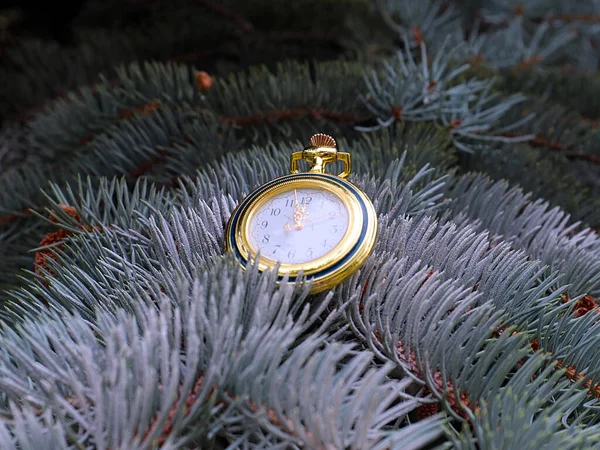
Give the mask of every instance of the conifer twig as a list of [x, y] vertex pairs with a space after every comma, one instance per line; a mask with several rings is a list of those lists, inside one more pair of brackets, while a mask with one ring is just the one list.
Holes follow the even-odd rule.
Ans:
[[347, 113], [343, 113], [333, 110], [329, 110], [322, 108], [315, 108], [308, 106], [302, 107], [290, 108], [267, 111], [244, 116], [224, 116], [219, 119], [223, 124], [233, 124], [241, 126], [251, 126], [268, 123], [272, 123], [284, 120], [290, 120], [308, 118], [319, 120], [327, 120], [338, 123], [354, 123], [362, 119], [357, 114]]
[[[551, 141], [540, 136], [536, 136], [526, 142], [532, 147], [539, 148], [547, 148], [553, 151], [562, 153], [567, 159], [574, 160], [580, 160], [589, 162], [596, 165], [600, 165], [600, 157], [592, 154], [572, 152], [568, 147], [558, 141]], [[503, 134], [508, 137], [519, 137], [519, 133], [507, 132]]]

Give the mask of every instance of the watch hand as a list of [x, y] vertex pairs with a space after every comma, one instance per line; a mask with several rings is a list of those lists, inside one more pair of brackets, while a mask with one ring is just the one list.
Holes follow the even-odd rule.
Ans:
[[[296, 229], [300, 229], [304, 228], [303, 219], [307, 217], [308, 213], [304, 213], [303, 214], [301, 210], [294, 213], [294, 217], [293, 219], [286, 215], [284, 215], [290, 222], [293, 221], [294, 223], [294, 228]], [[283, 228], [287, 232], [291, 231], [292, 227], [289, 222], [285, 224]]]
[[342, 213], [339, 213], [332, 216], [330, 214], [324, 215], [318, 217], [310, 218], [309, 219], [311, 222], [312, 223], [320, 221], [324, 219], [331, 219], [336, 217]]
[[297, 192], [298, 191], [294, 190], [294, 198], [295, 202], [294, 207], [294, 228], [298, 229], [302, 229], [304, 227], [303, 220], [308, 216], [308, 212], [306, 212], [306, 205], [300, 206], [298, 200], [297, 196]]

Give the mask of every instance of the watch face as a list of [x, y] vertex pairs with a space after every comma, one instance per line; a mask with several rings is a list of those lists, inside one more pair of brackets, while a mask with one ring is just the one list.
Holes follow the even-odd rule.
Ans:
[[349, 224], [349, 213], [347, 207], [340, 197], [325, 189], [292, 188], [279, 193], [257, 208], [249, 218], [249, 242], [251, 247], [265, 258], [287, 264], [301, 264], [321, 258], [338, 246], [347, 232]]
[[365, 262], [374, 246], [377, 230], [377, 221], [375, 209], [366, 195], [349, 182], [333, 175], [317, 173], [298, 173], [277, 178], [256, 189], [247, 196], [233, 212], [226, 229], [225, 248], [233, 253], [243, 267], [249, 262], [256, 263], [260, 271], [276, 269], [280, 278], [287, 276], [288, 282], [293, 282], [300, 273], [312, 282], [311, 292], [316, 293], [333, 286], [353, 273]]

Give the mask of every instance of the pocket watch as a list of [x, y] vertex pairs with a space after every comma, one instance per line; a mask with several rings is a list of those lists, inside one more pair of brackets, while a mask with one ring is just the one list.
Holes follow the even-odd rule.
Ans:
[[[259, 187], [244, 198], [234, 211], [228, 222], [225, 237], [225, 250], [233, 253], [244, 269], [250, 262], [256, 262], [259, 270], [278, 270], [279, 282], [287, 274], [289, 282], [294, 282], [301, 272], [306, 279], [312, 280], [311, 293], [317, 293], [333, 287], [357, 271], [366, 261], [374, 247], [377, 231], [377, 218], [374, 206], [366, 194], [346, 179], [351, 172], [351, 158], [349, 153], [337, 151], [335, 139], [325, 134], [315, 134], [303, 150], [292, 153], [290, 161], [290, 174], [274, 179]], [[337, 161], [343, 162], [344, 170], [336, 175], [325, 172], [326, 166]], [[310, 165], [308, 172], [300, 172], [297, 165], [300, 160], [307, 161]]]

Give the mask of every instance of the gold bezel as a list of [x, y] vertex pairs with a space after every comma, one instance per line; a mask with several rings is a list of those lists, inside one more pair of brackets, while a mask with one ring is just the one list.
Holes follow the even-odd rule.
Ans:
[[[238, 247], [243, 254], [257, 254], [259, 250], [252, 245], [250, 237], [250, 224], [253, 217], [264, 205], [282, 193], [295, 189], [325, 190], [338, 197], [348, 211], [348, 226], [340, 242], [330, 251], [321, 257], [307, 262], [294, 264], [288, 263], [279, 263], [279, 273], [297, 274], [301, 269], [305, 275], [310, 275], [319, 271], [337, 261], [351, 250], [357, 242], [361, 232], [362, 222], [356, 219], [361, 217], [360, 205], [350, 197], [346, 189], [341, 186], [330, 183], [323, 180], [307, 179], [297, 179], [283, 182], [271, 187], [261, 194], [246, 210], [240, 220], [238, 240]], [[276, 267], [277, 261], [261, 255], [258, 260], [260, 270]]]
[[[252, 246], [249, 234], [249, 228], [252, 217], [262, 206], [283, 192], [294, 189], [321, 189], [330, 192], [342, 201], [348, 212], [348, 227], [341, 241], [328, 253], [314, 260], [299, 264], [279, 263], [261, 255], [255, 262], [260, 270], [273, 270], [278, 266], [278, 274], [282, 276], [288, 274], [293, 280], [300, 272], [313, 280], [312, 293], [319, 292], [334, 286], [352, 274], [362, 266], [372, 251], [377, 233], [377, 221], [374, 207], [364, 193], [347, 181], [328, 174], [300, 174], [296, 175], [288, 175], [272, 181], [262, 192], [249, 194], [255, 197], [241, 203], [233, 213], [228, 225], [225, 242], [226, 249], [230, 251], [235, 244], [244, 261], [239, 263], [244, 267], [248, 256], [255, 258], [258, 250]], [[237, 215], [236, 230], [231, 230], [232, 220]], [[235, 243], [230, 241], [231, 231], [234, 231]], [[352, 252], [351, 256], [344, 260]]]

